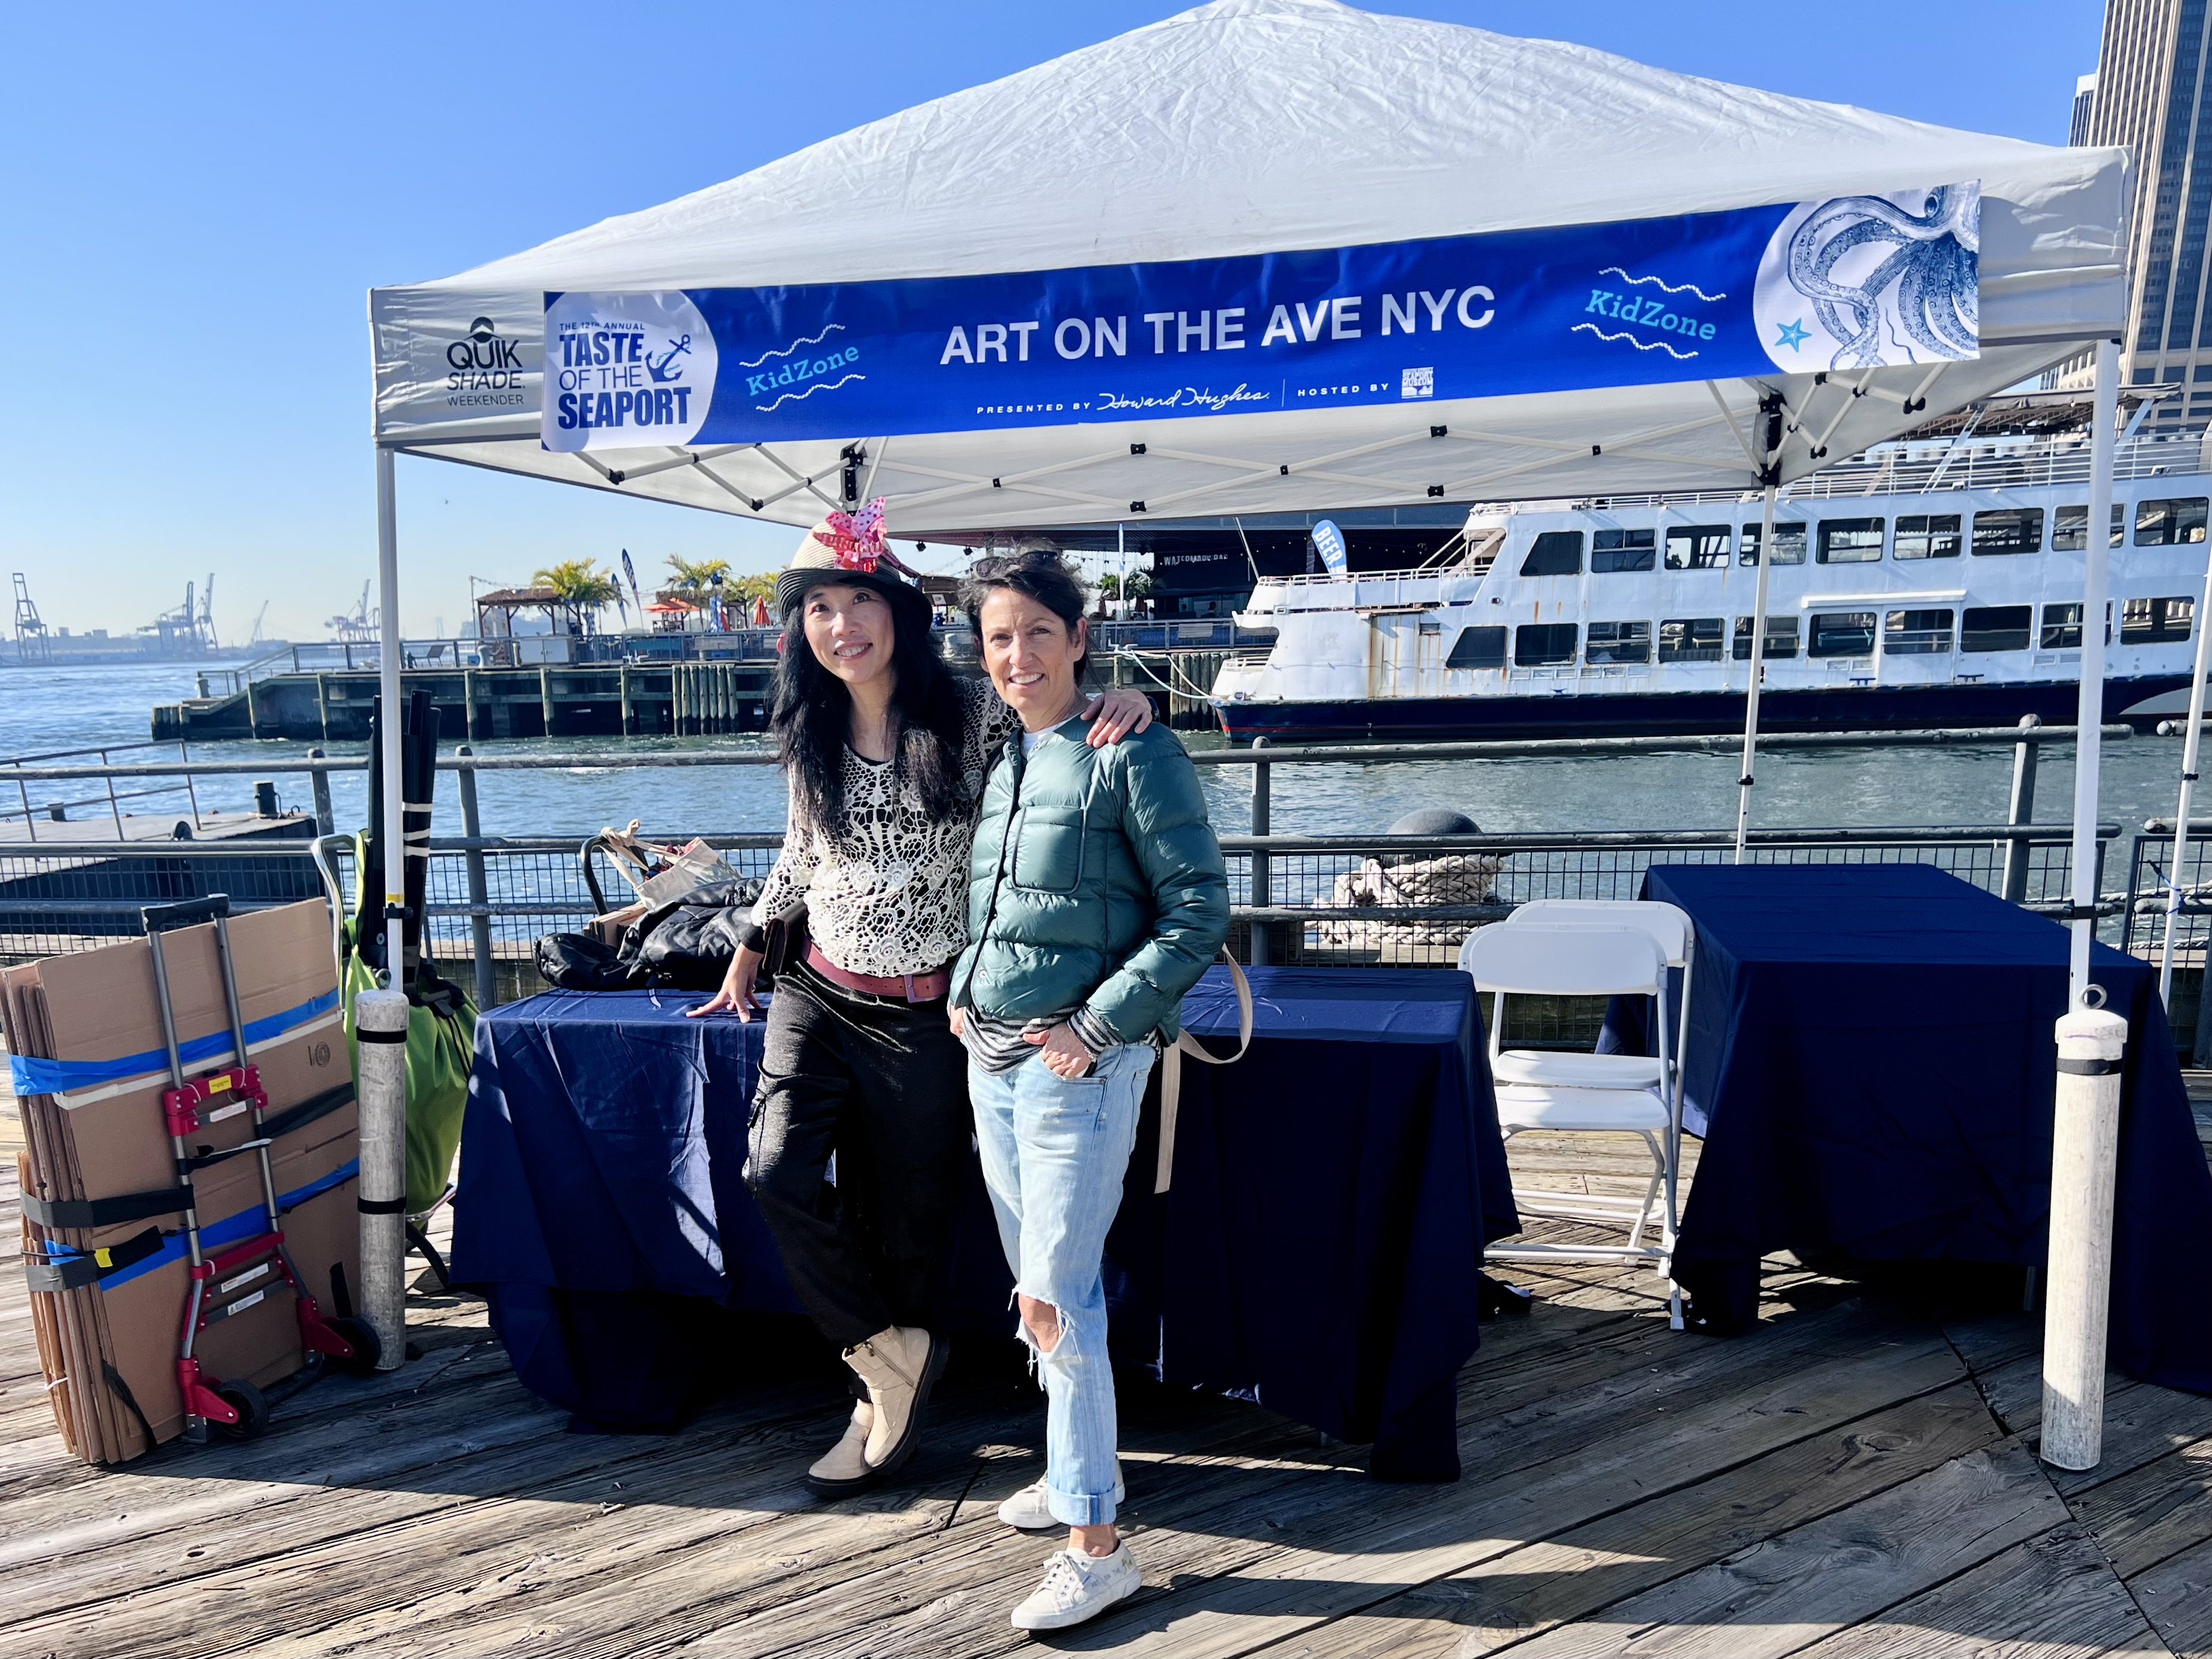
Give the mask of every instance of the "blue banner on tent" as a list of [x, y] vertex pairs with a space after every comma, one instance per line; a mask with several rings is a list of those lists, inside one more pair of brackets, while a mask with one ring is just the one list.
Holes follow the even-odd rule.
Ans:
[[1962, 184], [1692, 216], [1196, 261], [794, 287], [547, 295], [543, 441], [555, 451], [750, 442], [1309, 410], [1939, 362], [1977, 356], [1978, 185]]

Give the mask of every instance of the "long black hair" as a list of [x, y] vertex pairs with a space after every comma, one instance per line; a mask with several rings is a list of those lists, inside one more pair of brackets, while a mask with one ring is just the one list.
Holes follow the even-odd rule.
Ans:
[[[929, 631], [927, 603], [917, 593], [909, 598], [884, 595], [893, 617], [892, 699], [896, 783], [913, 791], [928, 817], [938, 822], [968, 813], [973, 806], [962, 762], [964, 708], [953, 678], [937, 656]], [[791, 610], [779, 658], [770, 725], [788, 781], [793, 812], [837, 838], [846, 828], [843, 757], [849, 736], [852, 696], [842, 680], [819, 664], [805, 635], [803, 600]]]

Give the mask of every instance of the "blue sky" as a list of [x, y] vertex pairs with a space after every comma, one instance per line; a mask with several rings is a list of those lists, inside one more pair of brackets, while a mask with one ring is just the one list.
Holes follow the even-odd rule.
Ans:
[[[9, 88], [0, 106], [0, 311], [19, 370], [0, 398], [6, 570], [23, 570], [50, 624], [128, 631], [215, 571], [218, 629], [241, 640], [265, 599], [271, 635], [318, 639], [374, 568], [364, 292], [372, 285], [436, 277], [735, 175], [832, 133], [1172, 15], [1172, 3], [841, 0], [837, 5], [437, 5], [387, 0], [375, 6], [48, 4], [11, 13]], [[1531, 4], [1525, 0], [1388, 0], [1375, 9], [1580, 42], [1670, 69], [2044, 142], [2063, 143], [2075, 76], [2094, 67], [2101, 10], [2092, 0], [1861, 0], [1845, 10], [1751, 3]], [[471, 574], [511, 580], [555, 558], [632, 551], [643, 577], [672, 552], [765, 569], [782, 563], [795, 532], [405, 458], [398, 472], [408, 633], [460, 625]]]

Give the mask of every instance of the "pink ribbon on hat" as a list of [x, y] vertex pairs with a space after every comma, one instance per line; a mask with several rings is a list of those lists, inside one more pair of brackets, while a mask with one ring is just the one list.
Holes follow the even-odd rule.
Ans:
[[867, 502], [857, 514], [835, 510], [827, 516], [827, 530], [816, 529], [814, 538], [835, 551], [838, 568], [863, 574], [874, 574], [878, 562], [887, 562], [895, 569], [911, 577], [914, 574], [892, 553], [883, 527], [886, 500], [879, 496]]

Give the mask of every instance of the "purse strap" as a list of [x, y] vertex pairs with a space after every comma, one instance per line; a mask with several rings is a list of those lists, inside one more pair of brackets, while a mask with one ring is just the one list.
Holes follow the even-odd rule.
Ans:
[[1226, 1057], [1212, 1054], [1188, 1030], [1180, 1032], [1175, 1043], [1165, 1048], [1162, 1065], [1160, 1131], [1154, 1194], [1167, 1193], [1171, 1182], [1175, 1137], [1181, 1085], [1181, 1060], [1185, 1053], [1208, 1065], [1229, 1065], [1242, 1058], [1249, 1049], [1255, 1026], [1254, 1004], [1249, 981], [1243, 968], [1224, 947], [1218, 955], [1228, 966], [1238, 1006], [1238, 1046], [1236, 1053]]

